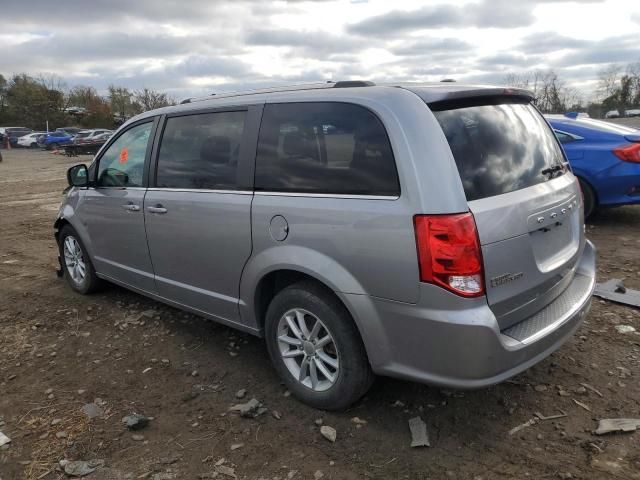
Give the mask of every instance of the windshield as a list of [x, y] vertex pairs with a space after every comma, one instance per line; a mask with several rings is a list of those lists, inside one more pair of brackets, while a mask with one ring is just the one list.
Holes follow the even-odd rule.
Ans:
[[458, 104], [447, 110], [447, 105], [438, 106], [434, 113], [448, 141], [457, 165], [468, 201], [499, 195], [532, 186], [549, 180], [566, 172], [562, 151], [551, 129], [537, 110], [528, 103], [497, 103], [488, 105], [473, 104], [469, 106]]

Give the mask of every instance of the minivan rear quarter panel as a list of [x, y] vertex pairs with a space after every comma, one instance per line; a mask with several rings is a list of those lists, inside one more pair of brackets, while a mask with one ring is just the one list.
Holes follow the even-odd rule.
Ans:
[[[393, 150], [401, 188], [400, 195], [396, 198], [337, 195], [319, 195], [285, 192], [256, 192], [252, 206], [253, 253], [242, 276], [241, 293], [243, 318], [256, 322], [253, 298], [260, 279], [270, 272], [281, 269], [291, 269], [305, 272], [322, 281], [337, 292], [378, 297], [414, 304], [419, 298], [419, 276], [412, 216], [419, 213], [445, 213], [469, 211], [452, 155], [434, 116], [418, 96], [405, 90], [391, 87], [371, 90], [351, 88], [329, 94], [319, 91], [305, 92], [304, 100], [287, 93], [269, 96], [268, 103], [308, 102], [344, 102], [359, 105], [373, 112], [383, 123]], [[289, 229], [288, 237], [282, 242], [275, 241], [270, 231], [271, 220], [278, 215], [285, 218]]]

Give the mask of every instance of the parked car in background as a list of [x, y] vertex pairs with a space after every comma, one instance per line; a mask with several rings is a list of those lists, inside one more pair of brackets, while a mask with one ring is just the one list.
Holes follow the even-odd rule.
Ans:
[[31, 132], [32, 130], [25, 127], [0, 127], [0, 143], [1, 141], [3, 145], [4, 143], [6, 135], [7, 136], [11, 137], [12, 131], [15, 135], [15, 133], [20, 132], [25, 132], [22, 134], [25, 134]]
[[547, 117], [563, 147], [575, 175], [579, 178], [584, 197], [585, 207], [585, 215], [589, 216], [599, 206], [606, 207], [640, 203], [640, 130], [599, 120], [583, 118], [570, 118], [564, 115], [548, 115]]
[[61, 127], [56, 129], [56, 131], [64, 132], [65, 133], [69, 135], [74, 136], [83, 129], [82, 128], [74, 127]]
[[108, 133], [114, 133], [110, 130], [106, 129], [93, 129], [89, 130], [82, 130], [77, 133], [74, 137], [73, 144], [79, 144], [83, 143], [92, 142], [96, 139], [97, 136]]
[[38, 137], [42, 135], [46, 135], [47, 132], [33, 132], [22, 136], [18, 138], [17, 142], [18, 146], [29, 148], [34, 148], [38, 147]]
[[46, 150], [56, 149], [67, 144], [71, 143], [74, 137], [62, 130], [57, 130], [39, 137], [38, 138], [38, 146], [42, 147], [48, 149]]
[[33, 130], [23, 127], [10, 127], [5, 130], [5, 135], [8, 136], [12, 147], [17, 147], [18, 143], [17, 143], [19, 138], [24, 135], [31, 133]]
[[83, 138], [78, 141], [74, 137], [74, 141], [64, 146], [65, 152], [68, 156], [76, 156], [80, 154], [96, 154], [100, 148], [104, 145], [113, 134], [111, 131], [103, 133], [87, 138], [88, 137]]
[[605, 113], [605, 118], [619, 118], [620, 116], [620, 114], [618, 110], [612, 110]]
[[319, 409], [343, 409], [367, 392], [376, 373], [452, 388], [479, 388], [504, 381], [547, 357], [574, 334], [588, 311], [595, 282], [595, 249], [585, 236], [580, 188], [550, 127], [532, 103], [535, 95], [525, 90], [456, 84], [376, 86], [370, 82], [349, 81], [217, 95], [142, 114], [123, 125], [90, 165], [74, 165], [66, 174], [70, 185], [54, 225], [61, 269], [71, 288], [86, 295], [105, 279], [175, 306], [265, 338], [268, 353], [285, 386], [298, 398]]
[[640, 109], [630, 109], [625, 111], [625, 116], [628, 117], [636, 117], [640, 116]]

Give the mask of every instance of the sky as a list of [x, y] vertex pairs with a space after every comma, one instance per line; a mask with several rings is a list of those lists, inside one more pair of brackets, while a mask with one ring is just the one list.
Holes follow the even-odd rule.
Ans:
[[582, 91], [588, 101], [596, 91], [598, 74], [611, 63], [624, 64], [640, 61], [640, 0], [434, 0], [426, 1], [396, 0], [292, 1], [226, 0], [65, 0], [1, 0], [0, 71], [6, 78], [14, 73], [56, 74], [69, 85], [90, 85], [103, 94], [110, 83], [135, 89], [146, 87], [166, 92], [176, 99], [242, 89], [320, 81], [358, 79], [377, 81], [438, 81], [445, 78], [477, 83], [503, 83], [507, 74], [539, 69], [554, 69], [564, 81]]

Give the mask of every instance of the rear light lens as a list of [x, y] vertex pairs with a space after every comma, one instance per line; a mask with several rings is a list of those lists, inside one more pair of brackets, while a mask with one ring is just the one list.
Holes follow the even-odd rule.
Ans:
[[441, 286], [450, 291], [465, 297], [477, 297], [485, 294], [483, 266], [480, 245], [475, 222], [471, 213], [450, 215], [415, 215], [414, 223], [421, 281]]
[[638, 163], [640, 163], [640, 143], [633, 143], [635, 144], [624, 145], [613, 150], [613, 153], [619, 158], [624, 161]]

